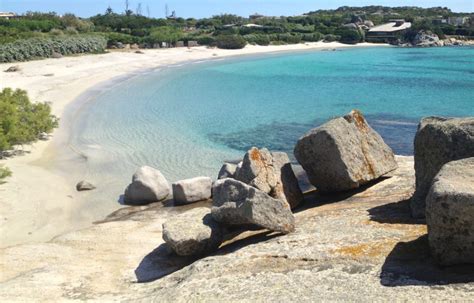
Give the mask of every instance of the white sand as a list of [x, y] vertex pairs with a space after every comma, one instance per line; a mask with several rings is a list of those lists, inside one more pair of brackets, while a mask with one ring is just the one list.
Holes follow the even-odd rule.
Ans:
[[[80, 180], [69, 180], [66, 172], [59, 173], [50, 168], [55, 159], [55, 148], [67, 148], [57, 137], [58, 132], [66, 133], [62, 125], [55, 133], [56, 137], [46, 142], [38, 142], [27, 148], [32, 153], [6, 160], [0, 160], [0, 164], [5, 164], [12, 170], [13, 174], [6, 184], [0, 185], [0, 248], [21, 243], [46, 241], [57, 235], [86, 226], [108, 214], [109, 209], [100, 214], [87, 212], [88, 205], [75, 190], [75, 183]], [[375, 46], [371, 44], [345, 45], [336, 42], [330, 43], [317, 42], [305, 44], [278, 46], [248, 46], [241, 50], [208, 49], [204, 47], [151, 50], [143, 50], [144, 54], [137, 54], [132, 51], [126, 52], [116, 52], [100, 55], [92, 55], [41, 60], [14, 64], [0, 64], [0, 70], [2, 71], [13, 65], [19, 65], [22, 71], [14, 73], [0, 72], [0, 89], [7, 87], [26, 89], [32, 101], [51, 102], [54, 115], [61, 117], [66, 106], [76, 99], [80, 94], [100, 83], [125, 74], [155, 67], [198, 60], [205, 60], [240, 55], [301, 50], [316, 50], [349, 47], [360, 47]]]

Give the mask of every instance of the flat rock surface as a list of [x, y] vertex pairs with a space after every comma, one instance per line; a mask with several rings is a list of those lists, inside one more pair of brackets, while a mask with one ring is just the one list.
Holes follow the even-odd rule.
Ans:
[[304, 302], [345, 300], [356, 301], [472, 300], [474, 289], [473, 267], [438, 268], [430, 257], [424, 222], [411, 219], [408, 200], [414, 189], [413, 158], [397, 157], [400, 168], [390, 174], [394, 177], [360, 188], [356, 193], [333, 196], [306, 195], [306, 200], [296, 211], [296, 232], [282, 236], [264, 230], [248, 231], [226, 241], [215, 254], [198, 260], [171, 254], [161, 239], [161, 224], [179, 213], [194, 206], [171, 207], [160, 203], [147, 206], [124, 208], [91, 227], [55, 238], [47, 243], [14, 246], [0, 250], [0, 298], [4, 301], [62, 301], [73, 300], [167, 302], [200, 301], [212, 302], [233, 301], [291, 301]]

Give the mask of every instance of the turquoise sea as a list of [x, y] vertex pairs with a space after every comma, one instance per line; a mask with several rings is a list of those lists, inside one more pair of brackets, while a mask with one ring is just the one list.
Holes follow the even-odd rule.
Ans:
[[474, 47], [432, 48], [425, 49], [379, 47], [326, 51], [318, 51], [254, 56], [187, 64], [159, 69], [130, 78], [97, 95], [83, 106], [73, 121], [70, 144], [87, 158], [86, 178], [114, 184], [119, 192], [126, 185], [137, 166], [148, 164], [160, 169], [170, 181], [200, 175], [215, 177], [223, 161], [239, 159], [250, 146], [266, 147], [291, 153], [298, 138], [308, 130], [335, 116], [343, 115], [355, 108], [360, 109], [373, 127], [380, 133], [397, 154], [410, 155], [417, 124], [421, 117], [430, 115], [453, 116], [474, 116]]

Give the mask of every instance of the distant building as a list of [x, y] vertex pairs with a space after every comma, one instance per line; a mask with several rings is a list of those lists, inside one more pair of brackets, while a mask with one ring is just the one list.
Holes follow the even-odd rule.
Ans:
[[14, 13], [10, 12], [0, 12], [0, 19], [8, 19], [6, 20], [10, 19], [19, 17]]
[[264, 27], [262, 25], [252, 24], [246, 24], [241, 27], [254, 28], [260, 28]]
[[396, 19], [394, 20], [390, 20], [390, 22], [385, 24], [380, 25], [370, 28], [366, 35], [366, 40], [369, 42], [376, 42], [389, 43], [394, 42], [401, 38], [406, 31], [410, 28], [412, 24], [410, 22], [406, 22], [402, 19]]
[[455, 26], [462, 26], [469, 23], [470, 19], [469, 17], [449, 17], [448, 19], [448, 23]]
[[266, 16], [256, 13], [249, 16], [250, 21], [251, 20], [257, 20], [265, 17]]
[[448, 20], [444, 18], [436, 18], [438, 19], [433, 19], [432, 21], [433, 25], [439, 25], [448, 24]]

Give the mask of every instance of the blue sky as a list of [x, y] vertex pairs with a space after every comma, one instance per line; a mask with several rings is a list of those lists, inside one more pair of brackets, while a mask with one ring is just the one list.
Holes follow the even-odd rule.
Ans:
[[[245, 16], [255, 12], [267, 15], [298, 15], [312, 10], [336, 8], [343, 5], [352, 6], [377, 5], [394, 6], [419, 6], [423, 7], [446, 6], [457, 12], [474, 12], [474, 0], [397, 0], [367, 0], [338, 0], [314, 1], [308, 0], [129, 0], [131, 9], [135, 10], [139, 2], [142, 4], [142, 11], [145, 16], [148, 6], [152, 17], [164, 17], [166, 2], [171, 10], [176, 10], [179, 17], [205, 17], [222, 13], [232, 13]], [[123, 11], [125, 0], [0, 0], [0, 11], [12, 11], [18, 13], [29, 11], [55, 11], [61, 14], [71, 12], [83, 17], [87, 17], [104, 12], [109, 5], [117, 12]]]

